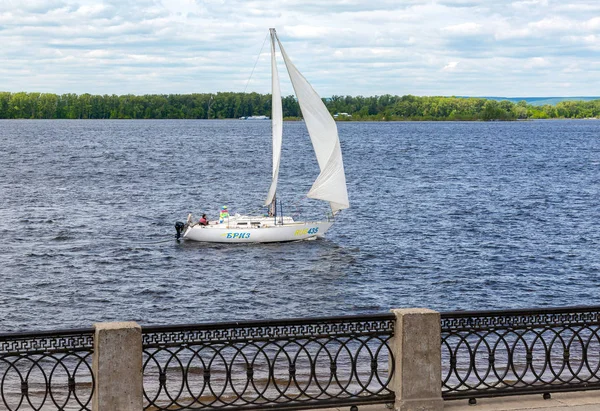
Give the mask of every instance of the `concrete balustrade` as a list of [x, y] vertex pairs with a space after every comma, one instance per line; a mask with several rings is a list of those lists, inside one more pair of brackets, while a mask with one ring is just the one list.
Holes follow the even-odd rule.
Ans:
[[94, 323], [95, 332], [94, 341], [93, 369], [95, 384], [92, 406], [92, 411], [143, 411], [142, 339], [141, 328], [136, 322], [116, 322], [112, 323]]
[[421, 308], [401, 309], [390, 310], [396, 315], [396, 321], [392, 346], [395, 363], [395, 370], [391, 388], [396, 393], [395, 410], [400, 411], [441, 411], [444, 407], [441, 388], [441, 345], [440, 313], [432, 310]]

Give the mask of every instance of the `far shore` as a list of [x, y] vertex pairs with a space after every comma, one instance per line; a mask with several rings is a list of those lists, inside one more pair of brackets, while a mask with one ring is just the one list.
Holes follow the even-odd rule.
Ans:
[[[550, 121], [575, 120], [600, 120], [600, 117], [573, 118], [563, 117], [557, 118], [536, 118], [514, 119], [494, 119], [490, 120], [474, 119], [445, 119], [447, 118], [433, 119], [408, 118], [402, 119], [351, 119], [335, 120], [336, 123], [357, 122], [449, 122], [495, 122]], [[28, 118], [22, 118], [12, 119], [0, 118], [0, 121], [65, 121], [106, 121], [163, 121], [167, 120], [184, 121], [249, 121], [236, 118], [191, 119], [163, 118], [151, 118], [147, 119], [139, 118], [134, 119], [130, 118], [77, 118], [73, 119], [69, 118], [56, 118], [50, 119]], [[284, 118], [283, 121], [288, 122], [303, 122], [303, 118]], [[249, 120], [250, 123], [259, 122], [270, 122], [270, 118], [265, 120]]]
[[[268, 94], [227, 92], [156, 95], [110, 95], [33, 93], [23, 92], [0, 92], [0, 119], [244, 119], [250, 121], [263, 121], [271, 117], [272, 96]], [[552, 98], [539, 101], [533, 98], [518, 101], [489, 97], [479, 97], [388, 95], [365, 96], [332, 96], [321, 100], [335, 121], [509, 121], [531, 119], [600, 118], [600, 98], [567, 100], [563, 98]], [[303, 117], [300, 105], [292, 94], [281, 99], [284, 120], [299, 120]]]

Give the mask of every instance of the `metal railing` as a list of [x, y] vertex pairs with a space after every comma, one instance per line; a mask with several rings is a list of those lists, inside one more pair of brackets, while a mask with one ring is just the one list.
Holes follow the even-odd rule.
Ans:
[[178, 326], [143, 327], [143, 366], [144, 406], [147, 410], [220, 409], [247, 409], [270, 408], [301, 409], [332, 406], [341, 406], [394, 402], [394, 394], [389, 388], [394, 362], [390, 345], [395, 323], [393, 313], [363, 316], [221, 323]]
[[11, 411], [22, 410], [91, 410], [91, 405], [94, 387], [92, 368], [93, 340], [94, 329], [26, 333], [0, 334], [0, 408]]
[[[149, 410], [239, 409], [248, 410], [263, 408], [300, 409], [395, 402], [394, 392], [403, 382], [398, 379], [392, 384], [395, 363], [392, 346], [395, 328], [395, 314], [386, 313], [361, 316], [216, 323], [193, 325], [142, 327], [144, 409]], [[446, 400], [540, 393], [600, 389], [600, 307], [572, 307], [529, 310], [453, 312], [441, 313], [442, 397]], [[90, 410], [94, 391], [92, 365], [94, 329], [33, 333], [0, 334], [0, 410]]]
[[573, 391], [600, 389], [600, 307], [571, 307], [530, 310], [450, 312], [441, 314], [442, 350], [442, 395], [445, 400], [539, 393], [547, 395], [552, 392]]

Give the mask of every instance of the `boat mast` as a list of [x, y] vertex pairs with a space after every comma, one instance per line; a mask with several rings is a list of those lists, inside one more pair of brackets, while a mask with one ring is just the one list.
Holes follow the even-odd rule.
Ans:
[[269, 204], [268, 213], [269, 216], [273, 216], [276, 217], [277, 213], [277, 207], [276, 200], [276, 196], [274, 196], [273, 199], [273, 201]]
[[271, 46], [272, 97], [272, 110], [271, 114], [272, 132], [272, 141], [273, 159], [272, 180], [271, 185], [264, 205], [269, 207], [268, 210], [269, 216], [277, 216], [276, 192], [279, 170], [281, 154], [283, 117], [281, 96], [275, 49], [276, 37], [275, 28], [270, 28]]

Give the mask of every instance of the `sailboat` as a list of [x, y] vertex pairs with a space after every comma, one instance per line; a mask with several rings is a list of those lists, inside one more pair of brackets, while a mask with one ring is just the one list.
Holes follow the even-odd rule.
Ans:
[[[261, 243], [294, 241], [312, 239], [324, 236], [334, 222], [334, 216], [340, 211], [349, 207], [347, 189], [341, 149], [336, 124], [320, 97], [291, 61], [278, 38], [276, 31], [272, 27], [270, 31], [271, 49], [272, 98], [272, 127], [273, 163], [271, 183], [264, 205], [269, 207], [269, 214], [265, 216], [247, 216], [237, 215], [224, 218], [217, 223], [205, 225], [195, 224], [190, 213], [185, 224], [180, 222], [175, 225], [179, 237], [182, 232], [185, 239], [206, 242], [231, 243]], [[283, 130], [283, 118], [282, 103], [276, 57], [276, 44], [278, 46], [292, 83], [318, 162], [320, 173], [307, 194], [308, 198], [326, 201], [331, 208], [331, 212], [325, 221], [295, 221], [291, 216], [277, 215], [276, 196], [281, 154]]]

